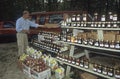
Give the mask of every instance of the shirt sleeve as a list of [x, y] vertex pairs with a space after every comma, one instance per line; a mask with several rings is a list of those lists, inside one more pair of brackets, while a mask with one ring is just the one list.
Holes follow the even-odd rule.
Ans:
[[21, 22], [22, 21], [18, 20], [16, 22], [16, 30], [17, 32], [21, 32], [22, 31]]
[[35, 23], [36, 22], [29, 21], [31, 27], [34, 27], [36, 28], [40, 25]]

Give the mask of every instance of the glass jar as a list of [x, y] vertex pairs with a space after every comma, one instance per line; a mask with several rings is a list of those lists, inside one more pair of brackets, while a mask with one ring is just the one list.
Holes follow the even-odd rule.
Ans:
[[109, 48], [110, 46], [109, 41], [107, 39], [104, 43], [104, 47]]
[[88, 69], [89, 67], [89, 61], [86, 57], [84, 60], [84, 68]]
[[82, 57], [80, 60], [80, 67], [84, 67], [84, 62]]
[[77, 42], [78, 44], [82, 44], [82, 38], [81, 37], [77, 37]]
[[115, 49], [120, 49], [120, 42], [118, 40], [115, 44]]
[[86, 39], [84, 39], [83, 42], [84, 45], [87, 45], [88, 44], [88, 40]]
[[101, 21], [104, 22], [106, 21], [106, 19], [105, 15], [102, 15], [101, 17]]
[[102, 73], [102, 65], [100, 64], [98, 64], [98, 68], [97, 71], [98, 73]]
[[120, 79], [120, 69], [115, 69], [115, 77], [116, 79]]
[[104, 47], [104, 41], [102, 39], [100, 42], [100, 47]]
[[72, 64], [75, 65], [76, 61], [75, 63], [76, 60], [73, 56], [72, 59]]
[[85, 13], [83, 13], [83, 21], [86, 22], [87, 20], [87, 14]]
[[112, 77], [114, 74], [114, 68], [110, 67], [108, 69], [108, 76]]
[[79, 13], [76, 17], [76, 21], [79, 22], [80, 22], [80, 15]]
[[97, 63], [93, 63], [93, 71], [97, 72], [98, 68], [98, 64]]
[[113, 41], [111, 41], [110, 46], [110, 48], [114, 49], [115, 47], [115, 42]]
[[100, 43], [99, 45], [99, 40], [97, 39], [94, 44], [94, 46], [99, 47]]
[[102, 74], [107, 75], [108, 71], [108, 67], [107, 66], [103, 66]]
[[94, 40], [92, 39], [91, 38], [88, 42], [89, 45], [93, 46], [94, 44]]
[[76, 59], [76, 65], [79, 66], [80, 64], [80, 59], [78, 59], [80, 58]]
[[74, 22], [76, 21], [76, 15], [74, 15], [76, 14], [72, 15], [71, 19], [73, 23]]

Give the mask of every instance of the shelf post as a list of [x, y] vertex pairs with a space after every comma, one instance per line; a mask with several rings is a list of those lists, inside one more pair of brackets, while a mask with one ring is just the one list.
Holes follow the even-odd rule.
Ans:
[[97, 30], [98, 41], [99, 40], [103, 40], [103, 30]]

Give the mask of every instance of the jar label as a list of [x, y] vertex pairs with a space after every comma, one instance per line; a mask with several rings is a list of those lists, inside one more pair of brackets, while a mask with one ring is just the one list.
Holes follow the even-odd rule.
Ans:
[[70, 63], [72, 61], [69, 60], [68, 62]]
[[75, 64], [74, 60], [73, 62], [72, 60], [72, 64]]
[[108, 71], [108, 75], [111, 76], [114, 74], [109, 72]]
[[102, 71], [104, 72], [102, 73], [106, 75], [108, 73], [106, 71]]
[[97, 69], [95, 68], [92, 69], [95, 71], [97, 71]]
[[83, 64], [80, 64], [81, 67], [83, 67]]
[[111, 27], [110, 23], [109, 25], [108, 23], [107, 27]]
[[83, 66], [86, 68], [88, 68], [88, 65]]
[[120, 78], [120, 75], [115, 75], [116, 78]]
[[104, 45], [105, 44], [100, 44], [100, 47], [103, 47]]
[[100, 23], [99, 25], [98, 23], [98, 27], [101, 27]]
[[114, 45], [110, 45], [110, 48], [114, 48]]
[[76, 63], [76, 65], [79, 65], [79, 63]]
[[98, 68], [97, 72], [101, 73], [101, 70], [99, 69]]
[[91, 27], [93, 27], [93, 24], [91, 24]]
[[107, 44], [105, 44], [105, 47], [109, 47], [109, 45]]
[[116, 48], [120, 48], [119, 44], [118, 44], [114, 47]]
[[75, 18], [72, 18], [72, 21], [75, 21]]
[[114, 24], [113, 27], [117, 27], [117, 24]]
[[113, 17], [114, 16], [110, 15], [110, 19], [113, 19]]
[[113, 17], [113, 21], [117, 21], [117, 17]]
[[80, 21], [80, 18], [77, 17], [77, 21]]
[[83, 26], [83, 24], [80, 25]]
[[79, 39], [78, 43], [82, 43]]
[[86, 21], [88, 19], [85, 17], [83, 17], [83, 21]]
[[105, 18], [101, 18], [101, 21], [105, 21]]
[[97, 43], [95, 43], [95, 46], [99, 46], [99, 44]]

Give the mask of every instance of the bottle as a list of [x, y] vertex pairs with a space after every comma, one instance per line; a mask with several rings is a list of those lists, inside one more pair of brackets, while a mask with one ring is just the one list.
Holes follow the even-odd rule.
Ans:
[[98, 68], [98, 64], [97, 63], [93, 63], [93, 71], [97, 72]]
[[79, 13], [76, 17], [76, 22], [80, 22], [81, 20], [80, 15]]
[[110, 48], [114, 49], [115, 47], [115, 42], [112, 40], [110, 44]]
[[84, 68], [88, 69], [89, 67], [89, 60], [86, 58], [84, 58]]
[[107, 39], [104, 43], [104, 47], [107, 48], [111, 47], [110, 46], [109, 41]]
[[84, 62], [82, 57], [80, 60], [80, 67], [84, 67]]
[[97, 71], [98, 73], [102, 73], [102, 65], [100, 64], [98, 64], [98, 68]]
[[106, 17], [107, 16], [103, 15], [101, 17], [101, 23], [102, 21], [101, 27], [104, 28], [105, 26]]
[[83, 42], [84, 45], [87, 45], [88, 44], [88, 40], [86, 39], [84, 39]]
[[107, 75], [108, 73], [108, 67], [107, 66], [103, 66], [102, 74]]
[[116, 79], [120, 79], [120, 69], [115, 69], [115, 77]]
[[82, 44], [82, 38], [81, 37], [77, 37], [77, 40], [78, 44]]
[[94, 40], [92, 39], [91, 38], [88, 42], [89, 45], [93, 46], [94, 44]]
[[118, 27], [117, 22], [118, 21], [117, 14], [114, 14], [113, 17], [113, 28], [117, 28]]
[[68, 59], [68, 55], [65, 55], [65, 62], [66, 62], [70, 61]]
[[120, 42], [118, 40], [115, 44], [115, 49], [120, 49]]
[[94, 44], [94, 46], [99, 47], [99, 40], [97, 39]]
[[68, 63], [72, 63], [72, 57], [70, 56], [68, 56]]
[[104, 47], [104, 41], [102, 39], [100, 42], [100, 47]]
[[71, 20], [72, 22], [76, 22], [76, 15], [74, 15], [76, 14], [72, 15]]
[[75, 65], [76, 61], [75, 63], [76, 60], [73, 56], [72, 59], [72, 64]]
[[112, 77], [114, 74], [114, 68], [110, 67], [108, 69], [108, 76]]
[[80, 64], [80, 59], [78, 59], [80, 58], [76, 59], [76, 65], [79, 66]]

